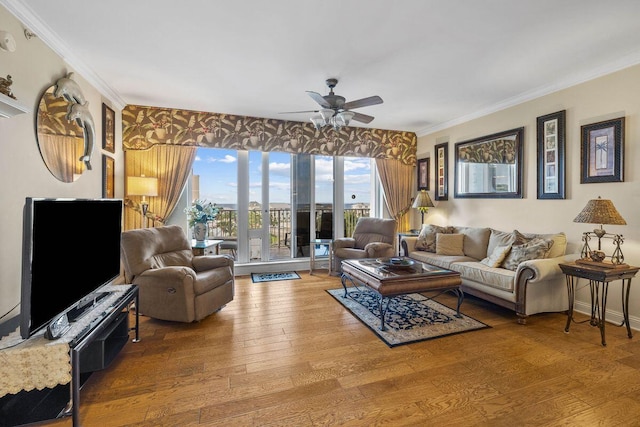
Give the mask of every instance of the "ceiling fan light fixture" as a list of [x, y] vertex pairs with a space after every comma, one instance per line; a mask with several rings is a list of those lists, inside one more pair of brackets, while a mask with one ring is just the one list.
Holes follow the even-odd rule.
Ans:
[[316, 130], [320, 130], [325, 124], [325, 122], [323, 118], [318, 116], [313, 116], [315, 117], [311, 117], [310, 120], [313, 124], [316, 129]]
[[337, 123], [341, 126], [348, 126], [351, 120], [355, 115], [355, 113], [350, 111], [344, 111], [342, 112], [341, 112], [336, 115], [336, 119]]
[[335, 114], [334, 110], [325, 108], [326, 109], [321, 109], [319, 110], [319, 114], [320, 114], [326, 125], [329, 121]]
[[342, 127], [349, 126], [352, 120], [367, 124], [375, 118], [365, 114], [352, 112], [351, 109], [365, 107], [383, 103], [382, 99], [378, 95], [360, 99], [354, 101], [346, 102], [344, 97], [335, 94], [333, 90], [338, 82], [337, 79], [327, 79], [326, 83], [330, 90], [329, 94], [324, 96], [316, 92], [311, 91], [307, 91], [308, 95], [321, 107], [319, 110], [307, 111], [296, 111], [288, 113], [315, 113], [310, 119], [316, 130], [320, 130], [324, 127], [331, 127], [338, 132]]

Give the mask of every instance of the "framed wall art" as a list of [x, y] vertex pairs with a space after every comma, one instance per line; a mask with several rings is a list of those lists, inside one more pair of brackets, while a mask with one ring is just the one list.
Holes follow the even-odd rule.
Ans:
[[103, 177], [102, 182], [103, 186], [102, 191], [102, 198], [114, 198], [115, 196], [114, 192], [115, 174], [115, 160], [111, 157], [103, 154], [102, 157]]
[[429, 158], [422, 159], [418, 159], [417, 164], [418, 190], [429, 190]]
[[624, 182], [623, 170], [624, 154], [624, 131], [625, 117], [614, 119], [587, 125], [581, 126], [581, 183]]
[[113, 110], [103, 103], [102, 106], [102, 148], [108, 152], [115, 153], [115, 114]]
[[523, 153], [524, 127], [522, 127], [466, 141], [455, 143], [455, 172], [454, 197], [459, 198], [523, 198]]
[[565, 168], [565, 145], [566, 111], [562, 110], [554, 113], [543, 116], [537, 118], [537, 199], [565, 199], [565, 179], [566, 175]]
[[448, 200], [448, 143], [443, 143], [435, 145], [435, 156], [434, 160], [436, 181], [435, 196], [435, 200]]

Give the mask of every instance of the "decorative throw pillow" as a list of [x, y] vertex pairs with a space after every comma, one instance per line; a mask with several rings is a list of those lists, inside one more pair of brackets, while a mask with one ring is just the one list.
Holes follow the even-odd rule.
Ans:
[[526, 243], [519, 245], [513, 245], [510, 252], [505, 259], [502, 265], [505, 269], [516, 271], [520, 263], [528, 260], [545, 258], [545, 255], [553, 244], [553, 240], [549, 239], [532, 239]]
[[436, 233], [450, 233], [448, 227], [443, 227], [435, 225], [424, 225], [421, 230], [415, 245], [416, 250], [431, 252], [436, 252]]
[[487, 255], [489, 255], [499, 246], [510, 246], [514, 243], [515, 239], [515, 235], [513, 231], [509, 232], [500, 231], [495, 229], [491, 229], [491, 233], [489, 239], [487, 250]]
[[503, 262], [509, 253], [511, 249], [511, 245], [507, 245], [505, 246], [500, 246], [496, 247], [492, 253], [488, 257], [481, 260], [480, 262], [485, 265], [490, 267], [495, 268], [499, 267]]
[[528, 237], [524, 235], [517, 230], [513, 231], [514, 238], [513, 245], [521, 245], [527, 243], [533, 239], [532, 237]]
[[464, 239], [464, 234], [454, 234], [436, 233], [436, 254], [441, 255], [460, 256], [464, 255], [463, 247]]

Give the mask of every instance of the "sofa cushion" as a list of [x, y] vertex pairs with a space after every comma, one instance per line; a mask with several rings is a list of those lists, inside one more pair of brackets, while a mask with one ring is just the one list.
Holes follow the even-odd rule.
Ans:
[[410, 257], [415, 260], [437, 266], [443, 268], [455, 270], [454, 266], [459, 262], [478, 261], [472, 258], [463, 255], [461, 256], [454, 256], [438, 255], [434, 253], [430, 252], [422, 251], [415, 251], [410, 253]]
[[544, 258], [553, 244], [553, 240], [549, 239], [542, 239], [536, 238], [520, 245], [512, 245], [511, 250], [505, 259], [502, 266], [506, 269], [516, 271], [520, 263], [524, 261]]
[[436, 252], [436, 233], [451, 233], [452, 229], [449, 227], [443, 227], [435, 225], [424, 225], [421, 230], [416, 243], [415, 249], [421, 251]]
[[464, 254], [478, 260], [485, 258], [490, 253], [487, 249], [491, 232], [491, 228], [469, 227], [454, 227], [454, 233], [460, 233], [465, 235], [463, 248]]
[[505, 246], [500, 246], [496, 247], [492, 253], [487, 257], [481, 260], [480, 262], [485, 265], [493, 268], [497, 268], [501, 265], [511, 249], [511, 245], [507, 245]]
[[456, 256], [460, 256], [465, 255], [463, 248], [465, 235], [461, 234], [436, 233], [436, 254], [441, 255]]
[[455, 264], [454, 267], [456, 271], [460, 272], [462, 278], [468, 280], [474, 281], [493, 288], [505, 291], [514, 292], [515, 272], [501, 268], [495, 268], [489, 267], [479, 262], [461, 262]]

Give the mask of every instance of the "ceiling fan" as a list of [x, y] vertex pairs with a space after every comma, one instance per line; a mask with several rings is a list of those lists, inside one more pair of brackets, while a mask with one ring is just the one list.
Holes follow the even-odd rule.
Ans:
[[290, 113], [318, 113], [318, 115], [310, 118], [317, 130], [324, 126], [330, 125], [336, 130], [343, 126], [348, 126], [351, 120], [355, 120], [364, 123], [370, 123], [375, 117], [366, 114], [349, 111], [352, 109], [375, 105], [383, 103], [382, 98], [376, 95], [348, 102], [343, 96], [336, 95], [333, 90], [339, 81], [334, 78], [326, 79], [326, 83], [330, 90], [328, 95], [322, 95], [316, 92], [311, 91], [307, 91], [310, 97], [319, 104], [322, 108], [318, 110], [287, 112]]

